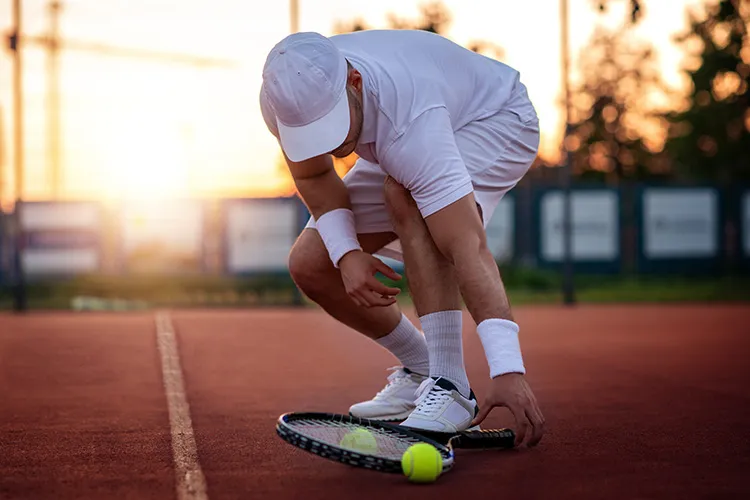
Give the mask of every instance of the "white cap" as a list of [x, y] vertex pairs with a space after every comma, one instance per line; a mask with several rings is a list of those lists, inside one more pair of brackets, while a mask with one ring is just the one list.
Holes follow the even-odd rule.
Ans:
[[345, 57], [329, 39], [317, 33], [296, 33], [286, 37], [271, 50], [264, 65], [261, 93], [262, 105], [269, 105], [275, 115], [282, 149], [290, 160], [299, 162], [334, 150], [346, 140], [350, 126], [350, 116], [346, 89], [347, 65]]

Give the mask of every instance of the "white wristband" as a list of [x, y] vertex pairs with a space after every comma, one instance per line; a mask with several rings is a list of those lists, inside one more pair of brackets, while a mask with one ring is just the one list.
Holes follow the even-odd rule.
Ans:
[[525, 374], [525, 369], [521, 352], [518, 333], [520, 327], [512, 321], [494, 318], [482, 321], [477, 327], [477, 332], [483, 346], [488, 363], [491, 378], [508, 373], [518, 373]]
[[350, 209], [340, 208], [324, 213], [320, 218], [315, 221], [317, 229], [328, 251], [334, 267], [338, 268], [338, 263], [343, 256], [353, 250], [361, 250], [357, 237], [355, 223], [354, 213]]

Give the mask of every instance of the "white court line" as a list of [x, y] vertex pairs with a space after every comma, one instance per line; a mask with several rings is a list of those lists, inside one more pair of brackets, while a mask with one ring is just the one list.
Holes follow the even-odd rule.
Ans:
[[200, 466], [197, 455], [197, 449], [190, 414], [189, 407], [186, 396], [174, 329], [169, 314], [165, 312], [158, 312], [155, 317], [156, 325], [157, 344], [161, 355], [161, 363], [165, 393], [167, 398], [170, 422], [173, 457], [176, 479], [176, 491], [178, 500], [208, 500], [205, 478]]

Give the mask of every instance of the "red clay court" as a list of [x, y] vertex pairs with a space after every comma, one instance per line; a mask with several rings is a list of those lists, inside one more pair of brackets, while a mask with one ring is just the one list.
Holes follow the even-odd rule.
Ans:
[[[529, 377], [549, 425], [542, 443], [534, 450], [457, 452], [457, 466], [433, 485], [411, 485], [402, 477], [355, 469], [309, 455], [282, 442], [274, 432], [275, 419], [285, 411], [345, 412], [351, 403], [371, 396], [383, 386], [386, 368], [397, 363], [387, 352], [313, 309], [175, 311], [170, 314], [198, 456], [178, 447], [173, 455], [173, 428], [177, 424], [176, 440], [189, 437], [190, 420], [170, 424], [169, 406], [176, 394], [165, 394], [165, 379], [176, 374], [165, 368], [154, 313], [37, 313], [26, 316], [0, 315], [0, 498], [5, 499], [167, 499], [178, 498], [178, 489], [205, 482], [206, 490], [183, 492], [182, 498], [243, 499], [433, 498], [441, 494], [474, 498], [677, 499], [750, 498], [747, 475], [750, 470], [750, 305], [712, 305], [640, 306], [517, 307]], [[465, 314], [466, 361], [475, 391], [482, 397], [487, 381], [487, 368], [472, 320]], [[496, 409], [483, 427], [513, 426], [508, 410]], [[185, 477], [186, 460], [196, 467]]]

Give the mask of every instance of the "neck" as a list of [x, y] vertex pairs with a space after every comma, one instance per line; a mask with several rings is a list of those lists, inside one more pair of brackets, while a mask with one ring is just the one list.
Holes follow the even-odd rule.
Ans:
[[362, 130], [364, 118], [364, 112], [363, 107], [361, 90], [351, 89], [350, 93], [350, 97], [352, 101], [354, 109], [355, 121], [355, 126], [357, 131], [355, 137], [358, 142], [358, 140]]

